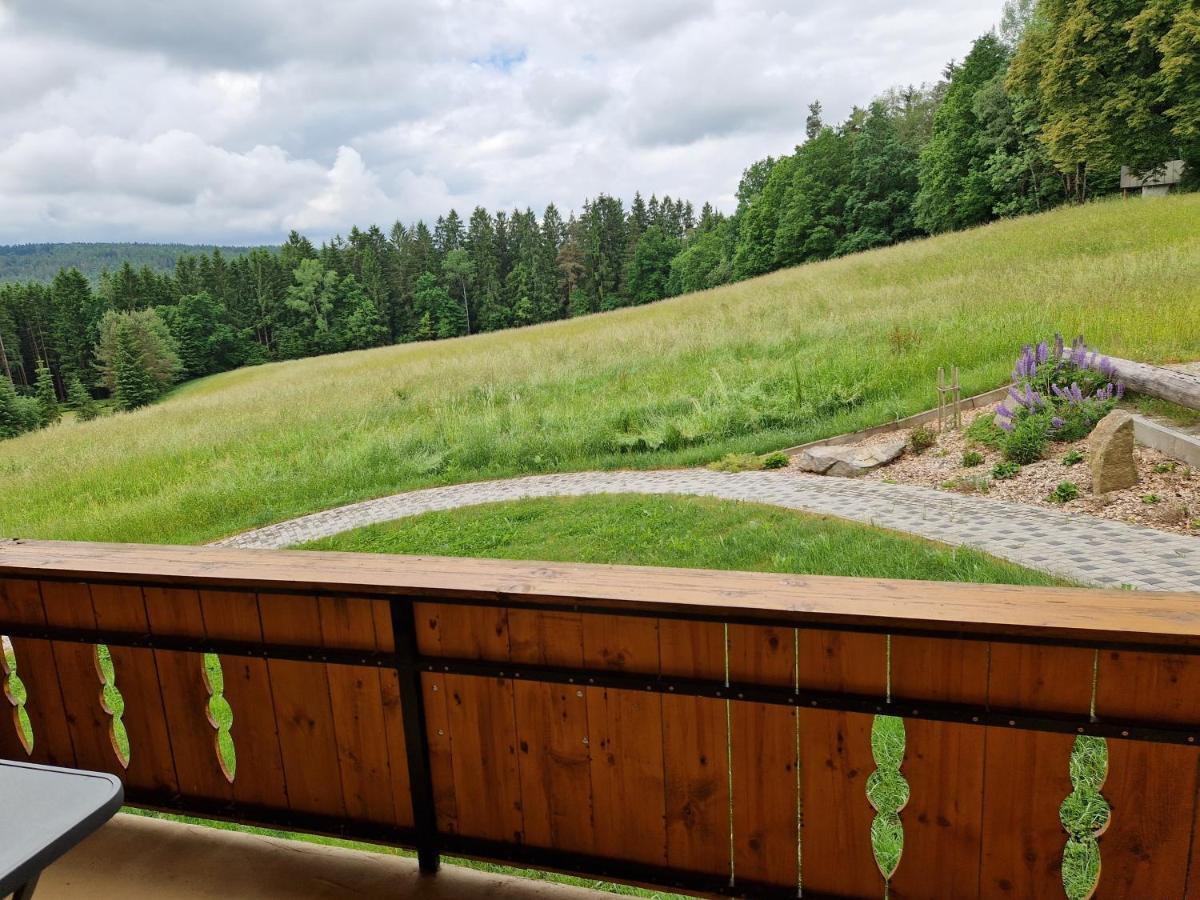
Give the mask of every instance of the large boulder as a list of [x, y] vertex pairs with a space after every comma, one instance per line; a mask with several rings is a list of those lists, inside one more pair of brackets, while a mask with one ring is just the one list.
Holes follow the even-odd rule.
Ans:
[[894, 460], [904, 452], [907, 442], [903, 435], [867, 446], [859, 445], [819, 446], [805, 449], [797, 459], [797, 468], [819, 474], [844, 477], [857, 477]]
[[1138, 482], [1138, 477], [1134, 453], [1134, 419], [1127, 411], [1115, 410], [1099, 422], [1088, 439], [1090, 468], [1092, 477], [1092, 490], [1096, 495], [1130, 487]]

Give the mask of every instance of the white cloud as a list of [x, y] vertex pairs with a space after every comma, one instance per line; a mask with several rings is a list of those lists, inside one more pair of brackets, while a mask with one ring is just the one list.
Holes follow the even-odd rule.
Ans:
[[893, 84], [930, 81], [999, 16], [999, 0], [912, 0], [901, 9], [888, 0], [797, 4], [789, 0], [615, 0], [603, 3], [538, 0], [345, 0], [328, 9], [278, 0], [107, 0], [0, 0], [0, 233], [0, 242], [87, 239], [278, 241], [293, 226], [319, 238], [371, 223], [434, 217], [448, 208], [574, 206], [604, 190], [629, 198], [635, 189], [730, 205], [740, 171], [755, 158], [788, 151], [802, 132], [806, 104], [820, 97], [831, 121]]

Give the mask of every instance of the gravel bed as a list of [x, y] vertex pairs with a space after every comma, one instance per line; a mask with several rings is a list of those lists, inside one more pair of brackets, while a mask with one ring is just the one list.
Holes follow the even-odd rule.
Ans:
[[[1003, 460], [999, 452], [969, 442], [964, 430], [976, 416], [994, 411], [994, 406], [963, 414], [964, 431], [948, 431], [937, 435], [935, 445], [917, 455], [909, 448], [900, 459], [863, 477], [870, 480], [920, 485], [1027, 504], [1080, 512], [1112, 520], [1134, 523], [1170, 532], [1200, 536], [1200, 472], [1153, 449], [1137, 446], [1134, 451], [1140, 482], [1128, 489], [1098, 496], [1091, 493], [1092, 480], [1087, 462], [1087, 440], [1051, 444], [1043, 461], [1023, 466], [1019, 474], [1007, 481], [991, 478], [992, 467]], [[1072, 482], [1079, 490], [1079, 499], [1060, 504], [1049, 499], [1051, 493], [1062, 482]], [[963, 466], [964, 450], [974, 450], [983, 455], [983, 463], [972, 467]], [[1084, 463], [1064, 466], [1062, 460], [1073, 449], [1083, 454]], [[869, 445], [895, 438], [895, 433], [876, 436], [861, 443]]]

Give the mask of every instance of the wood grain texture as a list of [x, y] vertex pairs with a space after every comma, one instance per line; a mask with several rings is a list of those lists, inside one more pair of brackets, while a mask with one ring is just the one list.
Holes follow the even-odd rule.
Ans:
[[[1188, 872], [1189, 852], [1196, 828], [1199, 750], [1194, 747], [1144, 743], [1117, 739], [1108, 740], [1108, 776], [1101, 790], [1111, 809], [1108, 825], [1100, 839], [1101, 871], [1096, 897], [1177, 897], [1196, 892], [1200, 874]], [[1099, 655], [1096, 705], [1099, 716], [1126, 717], [1161, 723], [1200, 724], [1197, 699], [1200, 695], [1200, 658], [1105, 651]]]
[[[426, 698], [428, 702], [444, 704], [456, 827], [461, 835], [518, 843], [523, 840], [523, 819], [514, 690], [511, 680], [457, 675], [443, 675], [438, 698]], [[450, 657], [507, 661], [509, 654], [507, 610], [460, 606], [439, 606], [434, 609], [419, 603], [419, 619], [433, 625], [439, 650]], [[445, 795], [448, 789], [435, 783], [435, 795]], [[421, 649], [431, 638], [418, 638]], [[445, 778], [447, 773], [438, 769], [435, 778]]]
[[[732, 875], [727, 701], [708, 698], [668, 695], [662, 696], [662, 708], [668, 864], [675, 869]], [[662, 675], [722, 680], [725, 676], [725, 629], [719, 624], [663, 620], [659, 622], [660, 662]]]
[[[514, 682], [525, 841], [533, 845], [590, 853], [594, 851], [595, 841], [590, 767], [591, 753], [587, 697], [583, 686]], [[510, 655], [513, 662], [581, 667], [583, 660], [583, 623], [580, 614], [510, 610], [508, 616]]]
[[[980, 876], [980, 892], [983, 896], [1062, 897], [1062, 857], [1067, 837], [1058, 815], [1062, 802], [1072, 790], [1069, 774], [1069, 760], [1075, 739], [1071, 735], [1010, 731], [997, 726], [986, 728], [986, 766], [982, 826], [984, 848]], [[1091, 704], [1094, 652], [1087, 650], [1011, 644], [992, 644], [988, 690], [993, 706], [1087, 716]]]
[[[150, 649], [109, 646], [117, 686], [125, 702], [122, 720], [128, 736], [130, 751], [129, 762], [123, 777], [126, 787], [169, 797], [179, 790], [172, 747], [163, 702], [163, 695], [154, 654]], [[149, 627], [141, 589], [137, 587], [96, 584], [89, 587], [97, 627], [106, 630], [148, 633]]]
[[[855, 897], [883, 897], [885, 883], [874, 856], [870, 830], [875, 813], [866, 797], [866, 781], [875, 768], [871, 745], [872, 715], [804, 709], [799, 714], [801, 794], [801, 882], [805, 891]], [[841, 690], [885, 696], [888, 661], [884, 636], [801, 629], [798, 635], [798, 684], [802, 689]]]
[[751, 619], [777, 624], [877, 627], [893, 635], [914, 627], [939, 632], [1071, 640], [1200, 646], [1200, 597], [1194, 594], [929, 582], [640, 567], [343, 553], [33, 541], [0, 542], [0, 576], [31, 578], [41, 574], [107, 580], [135, 577], [153, 583], [275, 589], [335, 594], [383, 593], [409, 597], [477, 599], [490, 603], [577, 604], [582, 608], [617, 612], [634, 609], [648, 614], [682, 612], [744, 622]]
[[[660, 865], [667, 864], [666, 799], [661, 695], [642, 692], [589, 688], [586, 692], [591, 743], [591, 774], [596, 854]], [[584, 629], [584, 661], [587, 666], [633, 672], [656, 673], [659, 667], [658, 621], [651, 619], [633, 619], [604, 615], [587, 617]]]
[[[397, 746], [392, 745], [386, 714], [384, 673], [372, 666], [328, 665], [327, 670], [346, 813], [352, 819], [399, 825], [412, 820], [406, 805], [397, 810], [394, 779], [408, 787], [407, 760], [403, 741]], [[322, 643], [326, 646], [376, 651], [379, 647], [373, 601], [347, 598], [320, 598], [319, 605]]]
[[[754, 703], [733, 703], [730, 711], [734, 866], [736, 879], [790, 886], [799, 884], [799, 855], [797, 714], [794, 708]], [[729, 676], [731, 681], [790, 686], [795, 684], [795, 631], [788, 629], [733, 625], [728, 630]]]
[[[969, 898], [978, 896], [985, 751], [985, 731], [976, 725], [928, 721], [915, 718], [905, 720], [906, 750], [902, 773], [910, 786], [910, 798], [901, 815], [904, 831], [904, 847], [900, 862], [889, 884], [891, 898], [941, 897]], [[921, 701], [987, 703], [988, 649], [987, 643], [898, 637], [891, 641], [891, 678], [893, 697], [912, 700], [917, 710]]]
[[[73, 767], [76, 759], [66, 718], [55, 657], [50, 642], [14, 637], [12, 644], [18, 672], [27, 693], [25, 708], [30, 721], [33, 737], [33, 746], [28, 758], [35, 763]], [[0, 622], [28, 625], [45, 625], [45, 618], [38, 582], [26, 579], [0, 579]]]
[[[202, 654], [167, 650], [154, 650], [154, 656], [162, 692], [162, 707], [167, 721], [180, 791], [186, 795], [229, 801], [233, 799], [232, 784], [220, 761], [217, 739], [219, 734], [209, 712], [210, 687], [207, 681]], [[186, 589], [146, 587], [143, 594], [150, 632], [155, 635], [204, 638], [205, 632], [198, 591]]]
[[[339, 816], [346, 814], [341, 779], [335, 776], [340, 770], [328, 671], [328, 666], [306, 662], [270, 659], [267, 663], [289, 808], [295, 810]], [[319, 647], [321, 640], [320, 616], [317, 598], [274, 595], [261, 595], [258, 600], [264, 640]]]
[[[95, 771], [105, 771], [123, 777], [124, 766], [118, 754], [113, 729], [112, 716], [104, 704], [103, 695], [104, 680], [99, 667], [96, 644], [54, 641], [51, 645], [57, 667], [61, 694], [77, 767]], [[97, 627], [88, 585], [79, 583], [43, 583], [40, 587], [47, 624], [59, 627], [85, 629]]]
[[[224, 683], [224, 694], [232, 713], [230, 732], [236, 755], [236, 773], [233, 783], [233, 796], [237, 802], [284, 809], [289, 807], [268, 662], [264, 659], [238, 656], [221, 656], [220, 660]], [[200, 591], [199, 599], [206, 632], [209, 638], [255, 642], [262, 641], [262, 629], [257, 598], [253, 593], [241, 591]]]

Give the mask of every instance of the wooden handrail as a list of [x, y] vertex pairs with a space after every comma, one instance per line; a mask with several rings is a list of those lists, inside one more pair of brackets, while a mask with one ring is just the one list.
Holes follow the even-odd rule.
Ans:
[[[1077, 734], [1109, 737], [1106, 795], [1114, 813], [1101, 838], [1104, 889], [1117, 896], [1183, 896], [1200, 888], [1190, 860], [1200, 804], [1200, 596], [464, 559], [32, 541], [0, 542], [0, 635], [9, 636], [17, 667], [0, 667], [12, 716], [0, 716], [0, 756], [120, 773], [130, 802], [151, 808], [416, 848], [426, 871], [452, 853], [713, 895], [804, 897], [1053, 895], [1066, 843], [1058, 811], [1071, 789], [1069, 758]], [[896, 872], [881, 872], [872, 851], [867, 777], [875, 768], [871, 734], [876, 712], [906, 719], [904, 852]], [[210, 698], [220, 669], [232, 715], [236, 766], [218, 754]], [[96, 667], [100, 644], [107, 645], [124, 703], [125, 756]]]
[[140, 583], [205, 585], [338, 595], [394, 596], [552, 608], [567, 605], [584, 610], [646, 615], [684, 616], [702, 619], [877, 630], [889, 633], [925, 633], [1126, 647], [1173, 648], [1181, 652], [1200, 652], [1200, 594], [955, 583], [544, 562], [178, 546], [10, 540], [0, 542], [0, 575], [118, 582], [132, 576]]

